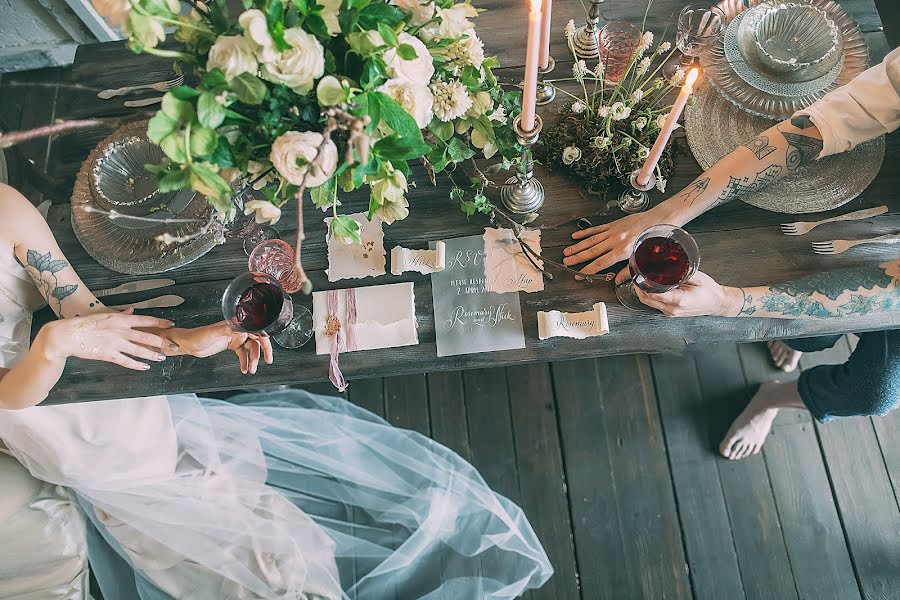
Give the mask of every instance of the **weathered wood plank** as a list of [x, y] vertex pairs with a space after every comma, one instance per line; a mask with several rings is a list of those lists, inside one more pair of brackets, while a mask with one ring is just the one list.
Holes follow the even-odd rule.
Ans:
[[508, 368], [507, 373], [522, 506], [546, 552], [554, 569], [554, 575], [543, 587], [531, 593], [534, 600], [578, 599], [579, 592], [572, 531], [557, 424], [555, 403], [549, 367], [546, 363]]
[[[797, 597], [783, 536], [765, 464], [761, 455], [732, 462], [721, 457], [717, 463], [733, 534], [745, 594], [748, 599], [789, 598]], [[710, 414], [710, 424], [719, 430], [718, 439], [725, 433], [731, 421], [750, 400], [736, 346], [719, 344], [695, 355], [701, 390]], [[712, 450], [718, 446], [716, 439]]]
[[427, 436], [430, 434], [430, 427], [428, 411], [428, 397], [425, 374], [388, 377], [384, 379], [384, 389], [385, 417], [388, 422], [396, 427], [413, 430]]
[[454, 451], [467, 461], [471, 461], [472, 455], [468, 433], [465, 400], [465, 392], [462, 373], [456, 371], [428, 373], [427, 377], [432, 438]]
[[721, 433], [713, 424], [710, 417], [710, 408], [701, 392], [693, 358], [685, 355], [656, 355], [651, 358], [654, 378], [670, 465], [694, 598], [698, 600], [716, 600], [720, 598], [741, 599], [744, 595], [732, 533], [717, 465], [715, 446]]
[[870, 418], [849, 417], [836, 420], [826, 425], [817, 425], [817, 431], [849, 545], [850, 552], [863, 596], [867, 600], [900, 599], [900, 569], [898, 569], [897, 550], [900, 545], [900, 510], [895, 502], [891, 502], [894, 492]]
[[385, 414], [384, 393], [384, 378], [376, 377], [374, 378], [364, 379], [353, 382], [347, 389], [348, 399], [355, 404], [367, 410], [380, 417], [384, 418]]
[[900, 410], [895, 410], [883, 417], [872, 417], [872, 421], [886, 467], [894, 492], [895, 498], [900, 508]]

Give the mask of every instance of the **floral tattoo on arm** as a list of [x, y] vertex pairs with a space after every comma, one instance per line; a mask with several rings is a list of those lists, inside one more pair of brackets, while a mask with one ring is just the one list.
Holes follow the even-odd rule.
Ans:
[[53, 259], [50, 252], [42, 254], [37, 251], [29, 249], [26, 254], [27, 265], [23, 265], [44, 297], [58, 315], [63, 317], [62, 302], [78, 290], [78, 285], [59, 285], [57, 274], [68, 266], [68, 262], [61, 259]]

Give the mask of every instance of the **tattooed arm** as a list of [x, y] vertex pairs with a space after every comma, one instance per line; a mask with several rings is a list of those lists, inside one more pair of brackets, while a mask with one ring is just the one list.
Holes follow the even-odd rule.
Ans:
[[[849, 317], [879, 312], [900, 311], [900, 258], [877, 266], [831, 271], [780, 284], [742, 288], [722, 286], [703, 273], [697, 273], [690, 281], [673, 291], [661, 294], [646, 294], [635, 288], [642, 302], [670, 316], [697, 316], [701, 315], [766, 317], [775, 318], [810, 319]], [[624, 270], [618, 279], [624, 280], [629, 276]]]
[[777, 124], [723, 158], [680, 192], [646, 212], [630, 215], [613, 222], [573, 233], [572, 237], [580, 241], [565, 249], [564, 264], [569, 265], [588, 264], [580, 270], [585, 273], [593, 274], [627, 258], [633, 242], [641, 232], [653, 225], [665, 223], [682, 226], [706, 211], [767, 186], [816, 159], [823, 148], [822, 136], [808, 116], [799, 115]]

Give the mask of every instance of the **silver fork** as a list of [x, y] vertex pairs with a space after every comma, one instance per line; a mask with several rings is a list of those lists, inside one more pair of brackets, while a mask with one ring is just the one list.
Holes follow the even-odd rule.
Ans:
[[832, 254], [840, 254], [858, 245], [873, 243], [882, 243], [889, 244], [900, 243], [900, 234], [888, 234], [872, 238], [859, 240], [835, 240], [820, 242], [812, 242], [814, 253], [823, 255]]
[[786, 235], [795, 236], [804, 235], [816, 227], [823, 224], [842, 221], [859, 220], [878, 216], [888, 212], [888, 206], [881, 206], [876, 208], [860, 210], [814, 222], [798, 222], [781, 224], [781, 230]]
[[103, 90], [96, 95], [102, 99], [109, 99], [118, 96], [124, 95], [133, 91], [148, 89], [161, 92], [165, 92], [172, 88], [180, 85], [184, 83], [184, 76], [180, 75], [172, 79], [153, 83], [134, 86], [128, 86], [117, 88]]
[[136, 108], [143, 107], [151, 106], [161, 102], [163, 98], [161, 95], [160, 97], [148, 98], [136, 100], [132, 100], [126, 101], [122, 104], [126, 107]]

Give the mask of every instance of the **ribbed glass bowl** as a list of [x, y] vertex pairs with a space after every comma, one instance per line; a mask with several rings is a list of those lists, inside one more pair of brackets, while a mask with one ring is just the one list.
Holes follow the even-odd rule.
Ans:
[[826, 74], [839, 63], [843, 49], [841, 32], [836, 24], [825, 11], [812, 5], [794, 2], [773, 2], [763, 10], [759, 11], [751, 27], [759, 60], [763, 69], [793, 82], [810, 81]]

